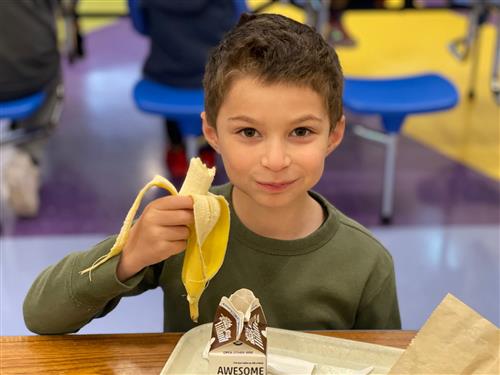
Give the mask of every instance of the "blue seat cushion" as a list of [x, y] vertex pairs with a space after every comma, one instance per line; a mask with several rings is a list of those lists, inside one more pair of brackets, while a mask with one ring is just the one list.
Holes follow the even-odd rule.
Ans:
[[198, 116], [204, 109], [204, 98], [203, 89], [190, 89], [176, 88], [151, 81], [146, 79], [142, 79], [136, 85], [133, 93], [135, 102], [140, 109], [145, 112], [169, 116]]
[[16, 120], [26, 118], [35, 112], [41, 105], [45, 99], [46, 95], [44, 92], [40, 92], [15, 100], [0, 102], [0, 119], [5, 119]]
[[346, 78], [343, 98], [345, 107], [350, 111], [362, 114], [377, 114], [383, 116], [404, 117], [412, 114], [434, 112], [448, 109], [454, 107], [458, 101], [458, 92], [452, 83], [445, 78], [437, 74], [418, 75], [387, 79], [374, 79]]
[[142, 79], [136, 85], [133, 92], [135, 102], [139, 109], [145, 112], [160, 115], [164, 117], [178, 122], [183, 135], [201, 135], [201, 122], [200, 115], [204, 108], [204, 93], [202, 88], [196, 89], [188, 89], [172, 87], [146, 79]]

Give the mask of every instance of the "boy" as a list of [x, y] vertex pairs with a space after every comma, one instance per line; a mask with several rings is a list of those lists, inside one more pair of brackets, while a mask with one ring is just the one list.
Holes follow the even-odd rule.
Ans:
[[[245, 15], [214, 51], [208, 61], [204, 81], [205, 95], [205, 111], [202, 115], [204, 133], [208, 142], [221, 155], [230, 183], [213, 189], [214, 193], [224, 195], [231, 206], [231, 231], [224, 263], [201, 297], [199, 323], [211, 322], [220, 299], [243, 287], [251, 289], [260, 300], [270, 326], [300, 330], [323, 329], [400, 329], [400, 322], [392, 257], [362, 226], [343, 215], [318, 194], [310, 191], [322, 175], [325, 157], [341, 143], [345, 126], [342, 110], [342, 73], [336, 53], [313, 29], [284, 17], [267, 15]], [[108, 251], [114, 242], [114, 238], [107, 239], [89, 251], [70, 255], [41, 274], [27, 295], [24, 306], [25, 321], [29, 329], [38, 333], [63, 333], [76, 331], [92, 319], [109, 313], [122, 296], [137, 294], [160, 285], [164, 292], [164, 331], [185, 331], [193, 327], [181, 279], [183, 253], [188, 235], [187, 225], [193, 222], [192, 201], [190, 197], [168, 196], [151, 201], [133, 227], [123, 252], [93, 271], [91, 281], [78, 273]]]

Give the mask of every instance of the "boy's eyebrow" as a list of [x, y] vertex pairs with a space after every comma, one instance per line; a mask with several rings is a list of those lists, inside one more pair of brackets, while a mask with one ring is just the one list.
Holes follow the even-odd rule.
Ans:
[[241, 121], [246, 122], [252, 124], [258, 124], [258, 121], [250, 117], [243, 115], [239, 115], [237, 116], [236, 116], [228, 118], [229, 121]]
[[311, 114], [309, 114], [300, 117], [293, 121], [292, 122], [292, 123], [297, 124], [312, 120], [313, 121], [318, 121], [318, 122], [322, 121], [322, 118]]
[[[310, 114], [299, 117], [291, 122], [294, 124], [299, 124], [308, 121], [312, 120], [313, 121], [322, 121], [322, 118], [316, 116], [311, 114]], [[250, 117], [243, 115], [240, 115], [228, 118], [228, 120], [233, 121], [241, 121], [246, 122], [252, 124], [256, 124], [260, 123], [256, 120]]]

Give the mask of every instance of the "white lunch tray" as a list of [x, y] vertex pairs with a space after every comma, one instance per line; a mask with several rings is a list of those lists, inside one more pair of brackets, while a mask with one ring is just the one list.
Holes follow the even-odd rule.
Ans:
[[[378, 375], [387, 374], [404, 350], [396, 348], [325, 336], [268, 327], [267, 331], [268, 343], [268, 353], [300, 359], [318, 364], [313, 374], [332, 374], [341, 373], [346, 374], [351, 373], [348, 369], [355, 370], [360, 370], [370, 366], [375, 367], [369, 375]], [[175, 374], [188, 374], [193, 375], [208, 374], [208, 360], [203, 358], [202, 354], [211, 336], [212, 323], [207, 323], [194, 328], [184, 334], [177, 344], [165, 365], [160, 375]], [[339, 372], [339, 367], [345, 370]]]

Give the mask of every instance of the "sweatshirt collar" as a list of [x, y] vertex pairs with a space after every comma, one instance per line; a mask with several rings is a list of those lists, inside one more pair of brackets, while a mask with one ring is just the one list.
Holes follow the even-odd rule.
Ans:
[[233, 208], [232, 199], [233, 184], [228, 184], [227, 188], [224, 192], [229, 203], [231, 216], [231, 227], [232, 237], [236, 242], [240, 242], [244, 245], [260, 252], [275, 255], [289, 256], [306, 254], [321, 248], [334, 237], [339, 227], [339, 221], [338, 214], [335, 209], [326, 199], [316, 192], [309, 191], [310, 196], [316, 200], [321, 206], [325, 214], [325, 219], [321, 226], [313, 232], [307, 236], [299, 239], [291, 240], [279, 240], [261, 236], [248, 229], [240, 220]]

